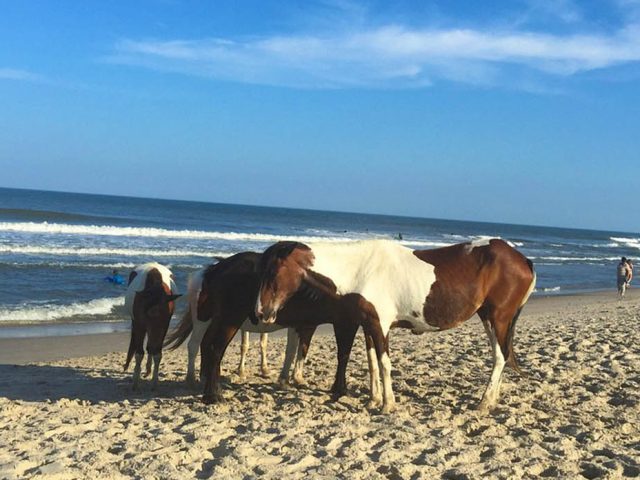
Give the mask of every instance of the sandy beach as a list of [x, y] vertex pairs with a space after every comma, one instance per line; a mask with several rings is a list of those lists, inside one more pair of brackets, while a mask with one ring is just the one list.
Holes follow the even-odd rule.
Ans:
[[640, 477], [640, 292], [633, 290], [620, 302], [614, 292], [532, 299], [520, 317], [514, 348], [527, 377], [505, 370], [500, 403], [489, 415], [475, 410], [490, 374], [491, 358], [487, 338], [477, 317], [450, 331], [419, 336], [397, 330], [391, 333], [391, 354], [397, 411], [389, 416], [368, 408], [367, 372], [363, 338], [358, 334], [348, 373], [350, 395], [333, 403], [328, 393], [336, 366], [333, 336], [321, 334], [314, 338], [306, 371], [307, 386], [283, 391], [275, 381], [286, 343], [280, 335], [269, 342], [273, 378], [259, 377], [257, 340], [253, 343], [249, 361], [251, 372], [243, 383], [235, 373], [240, 351], [234, 342], [224, 360], [224, 404], [203, 406], [199, 393], [185, 387], [186, 349], [164, 354], [159, 390], [153, 392], [145, 381], [140, 392], [131, 392], [131, 373], [121, 372], [129, 335], [120, 333], [82, 336], [0, 340], [0, 478], [146, 478], [241, 478], [460, 479], [491, 478], [627, 478]]

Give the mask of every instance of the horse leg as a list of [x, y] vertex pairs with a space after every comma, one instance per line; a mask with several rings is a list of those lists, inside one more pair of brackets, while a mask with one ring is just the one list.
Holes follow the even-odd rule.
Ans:
[[147, 356], [146, 366], [144, 374], [142, 375], [144, 378], [148, 377], [151, 372], [152, 360], [153, 360], [151, 355], [150, 355], [147, 350], [148, 355]]
[[241, 329], [241, 354], [239, 366], [238, 371], [238, 375], [241, 380], [244, 380], [246, 377], [245, 363], [247, 354], [249, 347], [249, 332]]
[[144, 355], [144, 340], [146, 332], [145, 332], [144, 328], [136, 324], [132, 325], [132, 343], [134, 344], [135, 352], [135, 364], [133, 374], [133, 384], [132, 386], [133, 390], [138, 390], [141, 373], [141, 366]]
[[162, 356], [162, 346], [168, 327], [169, 323], [167, 319], [166, 325], [161, 326], [156, 324], [148, 333], [147, 350], [148, 355], [147, 362], [147, 375], [149, 374], [151, 358], [153, 361], [152, 389], [156, 389], [159, 381], [159, 367]]
[[[192, 331], [191, 336], [187, 345], [188, 355], [188, 362], [186, 380], [187, 384], [194, 389], [197, 383], [195, 372], [195, 361], [203, 338], [208, 329], [211, 324], [212, 320], [210, 319], [206, 321], [201, 321], [197, 319], [192, 319]], [[203, 362], [201, 362], [200, 375], [203, 375]]]
[[[392, 412], [395, 408], [395, 399], [392, 388], [391, 373], [391, 362], [389, 356], [389, 334], [380, 341], [379, 340], [376, 350], [379, 360], [383, 386], [383, 396], [384, 394], [382, 413], [385, 414]], [[382, 332], [380, 328], [379, 336], [382, 336]], [[375, 341], [375, 335], [374, 337], [374, 343]]]
[[297, 350], [299, 339], [298, 334], [294, 328], [287, 328], [287, 343], [283, 365], [278, 380], [279, 385], [284, 389], [290, 388], [289, 376], [290, 370]]
[[378, 365], [378, 361], [373, 338], [365, 329], [365, 341], [367, 353], [367, 358], [369, 370], [370, 384], [370, 391], [371, 399], [368, 405], [369, 408], [374, 408], [380, 406], [383, 402]]
[[303, 371], [306, 358], [307, 357], [311, 341], [317, 327], [313, 326], [313, 327], [299, 329], [297, 333], [299, 337], [298, 347], [296, 355], [293, 377], [293, 382], [298, 385], [304, 385], [305, 383]]
[[[490, 321], [484, 313], [481, 317], [484, 328], [489, 338], [493, 354], [493, 367], [490, 379], [480, 402], [478, 409], [482, 411], [487, 411], [496, 405], [498, 399], [502, 373], [506, 363], [504, 353], [505, 349], [501, 348], [503, 344], [506, 348], [507, 338], [508, 323], [504, 322]], [[494, 313], [493, 317], [495, 320], [496, 316]]]
[[331, 390], [333, 399], [336, 400], [347, 393], [346, 372], [347, 365], [350, 355], [356, 333], [359, 325], [355, 323], [346, 323], [342, 322], [339, 324], [334, 324], [334, 333], [336, 338], [338, 363], [337, 367], [335, 380]]
[[261, 373], [264, 378], [270, 378], [271, 374], [268, 364], [267, 353], [268, 333], [260, 333], [260, 341], [261, 363]]
[[210, 404], [223, 401], [224, 399], [220, 390], [220, 367], [224, 352], [239, 328], [239, 326], [233, 325], [228, 325], [220, 328], [216, 334], [211, 346], [211, 350], [209, 354], [211, 359], [210, 365], [206, 367], [206, 371], [207, 375], [205, 379], [205, 385], [203, 397], [203, 403]]

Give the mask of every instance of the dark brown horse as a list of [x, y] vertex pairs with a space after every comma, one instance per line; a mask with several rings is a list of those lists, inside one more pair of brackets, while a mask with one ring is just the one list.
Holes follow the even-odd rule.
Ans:
[[[275, 321], [280, 315], [279, 311], [301, 290], [323, 291], [324, 287], [315, 280], [319, 275], [331, 279], [341, 294], [354, 292], [363, 295], [376, 308], [385, 338], [384, 353], [379, 358], [384, 390], [383, 412], [392, 411], [394, 404], [390, 375], [391, 365], [388, 355], [388, 332], [393, 327], [409, 328], [415, 333], [453, 328], [477, 313], [481, 319], [492, 345], [494, 361], [492, 374], [480, 405], [484, 409], [494, 406], [498, 399], [501, 376], [505, 363], [517, 368], [512, 342], [516, 321], [522, 308], [535, 286], [535, 275], [532, 263], [502, 240], [494, 239], [460, 244], [432, 250], [412, 250], [395, 242], [378, 240], [338, 244], [303, 244], [291, 242], [280, 242], [265, 250], [261, 263], [261, 283], [255, 311], [257, 318], [267, 323]], [[376, 391], [377, 373], [372, 380], [372, 391]], [[370, 364], [376, 364], [371, 359], [374, 351], [370, 350]]]
[[[222, 397], [219, 386], [221, 361], [228, 344], [247, 318], [253, 318], [253, 312], [259, 285], [257, 269], [261, 254], [244, 252], [222, 260], [205, 274], [196, 308], [198, 319], [213, 319], [201, 343], [201, 366], [205, 383], [203, 402], [210, 403], [220, 401]], [[335, 293], [335, 285], [318, 275], [315, 280], [324, 287], [320, 293], [314, 290], [297, 292], [278, 318], [278, 325], [295, 329], [300, 337], [300, 357], [305, 358], [313, 334], [318, 325], [328, 323], [333, 325], [336, 338], [338, 354], [338, 366], [334, 383], [331, 389], [334, 399], [346, 393], [346, 368], [355, 334], [359, 326], [363, 327], [368, 347], [377, 350], [382, 354], [384, 339], [375, 310], [361, 295], [355, 294], [340, 296]], [[174, 348], [184, 341], [189, 333], [185, 327], [182, 332], [171, 336], [169, 341]]]
[[138, 387], [141, 370], [141, 364], [144, 354], [144, 340], [147, 336], [147, 352], [148, 356], [145, 377], [150, 373], [152, 358], [154, 363], [153, 378], [152, 384], [153, 388], [157, 387], [159, 366], [162, 355], [162, 346], [174, 309], [174, 301], [182, 295], [176, 294], [176, 288], [169, 269], [157, 263], [148, 263], [138, 267], [129, 275], [129, 284], [125, 298], [125, 306], [130, 315], [132, 322], [130, 343], [124, 368], [126, 371], [135, 352], [135, 364], [133, 378], [133, 385], [134, 389]]

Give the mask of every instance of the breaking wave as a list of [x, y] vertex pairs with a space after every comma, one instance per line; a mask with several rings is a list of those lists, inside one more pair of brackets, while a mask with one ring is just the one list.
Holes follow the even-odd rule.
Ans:
[[0, 309], [0, 322], [25, 323], [49, 322], [64, 319], [71, 319], [78, 316], [86, 317], [89, 316], [116, 314], [124, 315], [124, 310], [118, 312], [119, 308], [124, 306], [124, 297], [111, 297], [109, 298], [101, 298], [82, 303], [75, 303], [63, 305], [25, 306], [13, 308]]

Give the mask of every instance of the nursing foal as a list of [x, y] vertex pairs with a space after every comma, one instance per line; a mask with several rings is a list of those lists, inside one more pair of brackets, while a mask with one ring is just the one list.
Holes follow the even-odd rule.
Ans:
[[[213, 290], [219, 282], [218, 278], [225, 273], [234, 261], [222, 259], [217, 263], [195, 272], [190, 276], [188, 286], [188, 307], [175, 329], [171, 332], [165, 343], [172, 350], [177, 348], [190, 336], [187, 346], [188, 357], [186, 381], [190, 386], [195, 387], [197, 383], [195, 371], [195, 362], [203, 337], [212, 324], [214, 311], [208, 299], [218, 296]], [[248, 347], [249, 333], [260, 333], [261, 372], [263, 376], [268, 377], [270, 373], [268, 365], [267, 354], [268, 333], [287, 328], [277, 324], [268, 325], [249, 320], [252, 311], [248, 311], [245, 320], [240, 327], [241, 333], [241, 355], [238, 371], [239, 378], [244, 379], [246, 372], [245, 366]], [[287, 344], [285, 359], [278, 381], [283, 386], [287, 386], [289, 382], [289, 374], [294, 354], [297, 353], [293, 381], [299, 384], [303, 383], [303, 376], [302, 371], [304, 360], [302, 353], [303, 347], [299, 347], [298, 335], [295, 329], [288, 329]], [[201, 378], [204, 370], [200, 368]], [[308, 345], [304, 348], [305, 356]]]
[[156, 387], [158, 383], [159, 366], [162, 355], [162, 346], [174, 308], [174, 300], [182, 295], [176, 293], [176, 287], [170, 270], [166, 267], [157, 263], [147, 263], [136, 268], [129, 276], [129, 283], [125, 297], [125, 307], [132, 320], [131, 337], [124, 369], [126, 371], [135, 353], [135, 364], [133, 376], [133, 389], [138, 387], [141, 371], [141, 364], [144, 354], [144, 340], [147, 336], [147, 352], [148, 356], [145, 376], [150, 374], [152, 358], [154, 363], [152, 386]]
[[[324, 290], [315, 279], [319, 274], [332, 280], [340, 293], [358, 292], [373, 304], [378, 314], [385, 339], [385, 348], [379, 360], [382, 373], [384, 395], [381, 399], [377, 372], [372, 372], [371, 385], [374, 400], [383, 402], [383, 412], [391, 411], [395, 404], [391, 383], [391, 364], [388, 354], [388, 333], [392, 327], [409, 328], [415, 333], [453, 328], [477, 313], [482, 321], [493, 350], [493, 370], [480, 405], [480, 409], [488, 409], [497, 403], [502, 372], [506, 362], [517, 369], [512, 342], [516, 321], [535, 285], [535, 275], [531, 261], [499, 238], [460, 244], [432, 250], [413, 250], [391, 241], [377, 240], [339, 244], [333, 243], [304, 244], [292, 242], [280, 242], [266, 249], [261, 262], [260, 287], [255, 309], [256, 318], [271, 324], [281, 315], [280, 311], [300, 289]], [[375, 366], [373, 349], [369, 349], [369, 364]]]
[[[221, 361], [229, 342], [247, 319], [252, 317], [259, 284], [257, 271], [261, 253], [243, 252], [218, 262], [202, 284], [202, 291], [198, 297], [197, 305], [192, 305], [197, 311], [197, 319], [212, 319], [201, 342], [202, 368], [205, 384], [203, 400], [206, 404], [223, 400], [219, 386]], [[375, 310], [361, 295], [355, 294], [340, 296], [335, 293], [335, 284], [317, 275], [314, 280], [323, 285], [322, 292], [301, 290], [294, 296], [278, 318], [278, 325], [297, 330], [300, 340], [297, 357], [303, 362], [312, 336], [317, 326], [324, 323], [332, 323], [335, 332], [338, 354], [338, 366], [334, 383], [331, 389], [335, 399], [346, 392], [346, 367], [355, 334], [360, 325], [364, 328], [367, 346], [382, 354], [384, 339]], [[289, 366], [293, 355], [294, 342], [289, 342], [287, 353]], [[178, 341], [183, 341], [189, 333], [177, 336]]]

